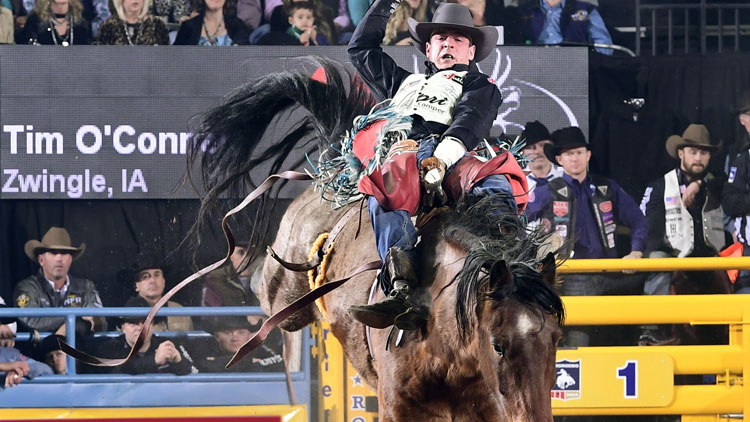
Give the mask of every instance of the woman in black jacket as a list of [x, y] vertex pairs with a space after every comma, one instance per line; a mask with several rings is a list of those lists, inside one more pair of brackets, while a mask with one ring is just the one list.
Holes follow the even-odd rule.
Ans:
[[225, 0], [199, 0], [197, 7], [198, 15], [182, 23], [175, 40], [174, 45], [203, 45], [214, 46], [245, 45], [249, 44], [249, 30], [243, 21], [236, 16], [236, 3]]

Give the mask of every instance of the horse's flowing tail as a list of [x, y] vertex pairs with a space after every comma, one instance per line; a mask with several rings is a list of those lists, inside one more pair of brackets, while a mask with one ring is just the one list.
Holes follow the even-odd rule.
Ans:
[[[269, 175], [280, 171], [301, 167], [304, 157], [290, 164], [288, 169], [280, 168], [292, 151], [303, 148], [306, 155], [316, 155], [331, 145], [335, 145], [351, 126], [354, 117], [367, 113], [375, 103], [369, 92], [359, 79], [341, 65], [328, 59], [314, 57], [309, 59], [318, 69], [313, 76], [303, 70], [281, 72], [267, 75], [243, 85], [231, 92], [221, 104], [198, 116], [197, 125], [192, 130], [193, 136], [188, 155], [188, 170], [198, 168], [201, 180], [206, 191], [193, 232], [197, 234], [222, 195], [233, 197], [243, 197], [261, 181], [251, 180], [250, 171], [258, 165], [270, 166]], [[276, 116], [288, 115], [301, 108], [307, 112], [289, 131], [281, 135], [274, 144], [265, 133]], [[257, 215], [262, 214], [262, 206]]]

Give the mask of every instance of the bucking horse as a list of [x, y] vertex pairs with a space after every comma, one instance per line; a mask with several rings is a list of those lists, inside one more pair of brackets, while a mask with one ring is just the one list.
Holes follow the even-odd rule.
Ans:
[[[298, 299], [308, 297], [313, 288], [338, 285], [315, 302], [301, 306], [279, 323], [287, 331], [296, 331], [315, 321], [327, 320], [353, 366], [379, 397], [379, 421], [485, 421], [552, 422], [550, 391], [556, 379], [555, 356], [564, 317], [563, 305], [554, 288], [556, 264], [552, 253], [542, 253], [546, 235], [527, 231], [517, 215], [502, 214], [498, 198], [488, 197], [476, 202], [462, 201], [421, 214], [417, 221], [419, 237], [416, 271], [421, 284], [418, 293], [430, 310], [428, 321], [420, 330], [370, 329], [350, 317], [347, 307], [383, 298], [383, 293], [374, 281], [380, 264], [370, 220], [353, 191], [349, 202], [329, 202], [328, 187], [350, 176], [337, 172], [315, 175], [316, 183], [296, 198], [286, 209], [263, 269], [259, 295], [263, 311], [272, 316]], [[376, 103], [356, 76], [330, 60], [315, 58], [315, 75], [303, 69], [266, 75], [234, 90], [217, 106], [200, 115], [194, 128], [188, 167], [198, 169], [206, 191], [194, 230], [204, 228], [218, 203], [228, 195], [244, 194], [258, 187], [249, 172], [259, 165], [276, 174], [292, 151], [303, 149], [310, 163], [339, 162], [343, 166], [358, 166], [345, 156], [340, 141], [352, 135], [353, 125], [366, 132], [370, 123], [358, 116], [367, 116]], [[267, 140], [267, 131], [276, 118], [303, 115], [297, 124], [274, 143]], [[189, 281], [189, 277], [164, 296], [164, 301]], [[267, 226], [255, 225], [255, 237]], [[243, 205], [259, 195], [257, 188]], [[251, 340], [234, 358], [247, 352]], [[279, 320], [273, 316], [264, 325]], [[314, 163], [312, 174], [321, 169]]]

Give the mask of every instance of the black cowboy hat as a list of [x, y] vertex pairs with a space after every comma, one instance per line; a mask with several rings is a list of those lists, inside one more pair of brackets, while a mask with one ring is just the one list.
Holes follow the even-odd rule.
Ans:
[[467, 7], [456, 3], [441, 3], [435, 11], [431, 22], [419, 22], [412, 18], [407, 19], [410, 33], [415, 42], [415, 46], [423, 53], [425, 53], [425, 45], [436, 30], [441, 29], [453, 29], [471, 38], [472, 44], [476, 46], [474, 61], [479, 62], [489, 56], [496, 46], [499, 34], [494, 26], [474, 27], [471, 13]]
[[537, 120], [525, 123], [525, 128], [521, 134], [521, 139], [525, 141], [525, 147], [531, 146], [541, 141], [547, 140], [551, 140], [550, 132], [548, 130], [542, 123]]
[[66, 342], [66, 338], [64, 336], [57, 334], [50, 334], [42, 339], [40, 343], [36, 346], [33, 352], [34, 356], [34, 359], [41, 362], [45, 362], [47, 354], [57, 350], [61, 350], [59, 342], [60, 341]]
[[583, 147], [590, 149], [589, 145], [585, 138], [585, 136], [579, 127], [568, 127], [556, 130], [550, 135], [550, 137], [553, 143], [544, 145], [544, 152], [549, 161], [559, 166], [559, 164], [556, 160], [556, 156], [567, 150]]
[[709, 151], [714, 153], [721, 149], [724, 141], [720, 141], [716, 144], [711, 144], [709, 133], [706, 126], [697, 124], [690, 124], [684, 132], [682, 136], [677, 135], [673, 135], [668, 138], [666, 142], [665, 147], [669, 155], [673, 158], [678, 159], [678, 150], [687, 146], [693, 147]]

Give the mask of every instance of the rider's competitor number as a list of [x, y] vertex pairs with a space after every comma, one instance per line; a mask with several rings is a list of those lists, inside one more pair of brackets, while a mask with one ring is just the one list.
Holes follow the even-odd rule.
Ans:
[[[552, 408], [653, 407], [667, 406], [672, 402], [674, 393], [674, 363], [670, 354], [649, 352], [645, 350], [630, 351], [626, 353], [604, 350], [600, 348], [573, 350], [558, 350], [557, 355], [558, 377], [563, 376], [571, 378], [567, 383], [557, 383], [552, 392]], [[577, 385], [571, 385], [574, 379]], [[560, 368], [568, 368], [564, 372]]]

